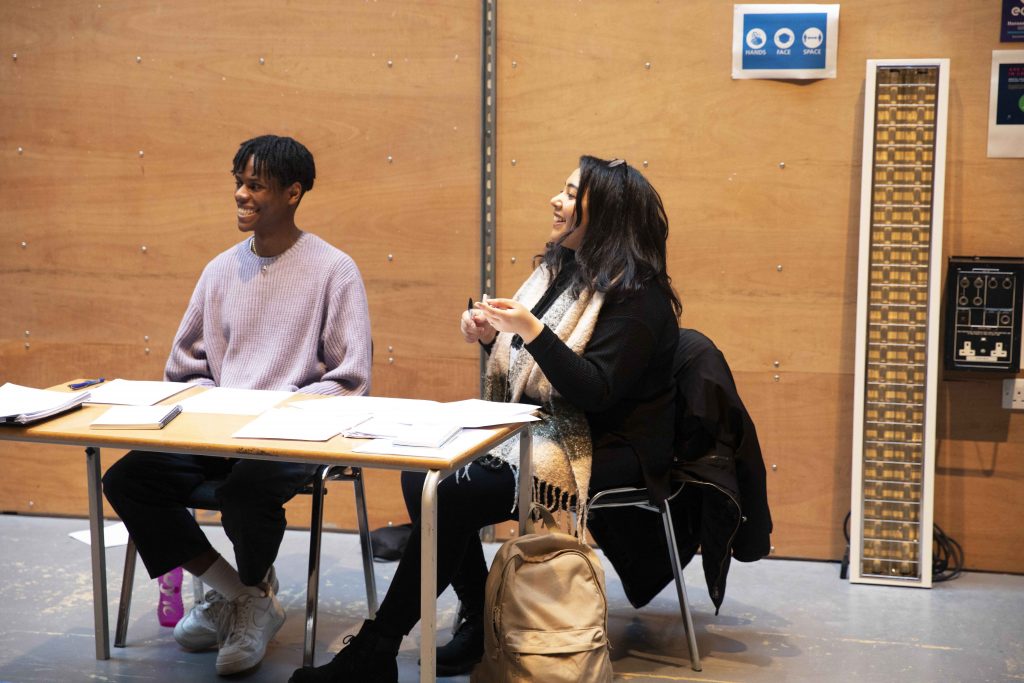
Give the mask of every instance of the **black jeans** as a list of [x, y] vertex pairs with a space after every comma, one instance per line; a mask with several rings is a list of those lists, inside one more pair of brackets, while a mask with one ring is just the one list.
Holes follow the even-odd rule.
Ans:
[[[483, 616], [485, 586], [488, 570], [478, 532], [482, 527], [517, 518], [515, 495], [515, 476], [507, 464], [496, 471], [473, 462], [469, 469], [469, 478], [450, 476], [440, 483], [437, 494], [437, 591], [439, 595], [449, 585], [453, 586], [468, 616]], [[375, 618], [378, 628], [387, 635], [408, 635], [420, 618], [420, 504], [425, 473], [402, 472], [403, 495], [414, 527], [386, 595]], [[638, 459], [629, 447], [594, 450], [590, 488], [592, 492], [617, 486], [642, 485], [642, 475]]]
[[151, 577], [155, 578], [195, 558], [212, 547], [185, 504], [194, 488], [208, 479], [223, 479], [224, 483], [217, 489], [223, 528], [234, 546], [237, 569], [244, 585], [258, 585], [276, 558], [286, 525], [284, 505], [309, 480], [316, 469], [314, 465], [138, 451], [131, 451], [109, 468], [103, 478], [103, 490], [109, 502], [125, 524]]

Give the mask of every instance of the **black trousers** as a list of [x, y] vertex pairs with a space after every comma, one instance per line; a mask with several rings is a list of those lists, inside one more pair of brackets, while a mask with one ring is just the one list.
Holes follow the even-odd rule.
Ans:
[[[452, 584], [468, 617], [483, 616], [485, 586], [488, 570], [478, 531], [485, 526], [519, 518], [515, 506], [515, 476], [507, 464], [496, 470], [473, 463], [468, 470], [468, 478], [451, 476], [439, 483], [437, 495], [437, 594]], [[383, 633], [396, 636], [408, 634], [420, 618], [420, 555], [421, 547], [420, 506], [425, 473], [403, 472], [401, 482], [406, 505], [413, 524], [412, 532], [387, 593], [375, 617], [376, 624]], [[642, 485], [642, 472], [636, 454], [628, 446], [594, 450], [590, 488], [592, 492], [619, 486]]]
[[151, 577], [155, 578], [197, 557], [212, 546], [185, 504], [193, 490], [207, 479], [224, 479], [216, 493], [220, 504], [223, 528], [234, 546], [236, 564], [242, 583], [255, 586], [262, 581], [276, 558], [286, 525], [284, 506], [317, 470], [315, 465], [138, 451], [131, 451], [109, 468], [103, 478], [103, 490], [109, 502], [125, 524]]

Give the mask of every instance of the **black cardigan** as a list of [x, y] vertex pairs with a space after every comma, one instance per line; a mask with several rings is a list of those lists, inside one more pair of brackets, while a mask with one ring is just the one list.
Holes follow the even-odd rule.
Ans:
[[[672, 367], [678, 334], [677, 320], [667, 293], [653, 284], [638, 293], [624, 298], [612, 293], [607, 297], [598, 316], [592, 336], [581, 356], [577, 355], [546, 326], [536, 339], [525, 346], [556, 391], [586, 414], [595, 449], [629, 447], [637, 456], [653, 500], [661, 500], [668, 494], [673, 434], [673, 400], [675, 388]], [[550, 304], [570, 284], [566, 269], [576, 265], [570, 261], [532, 311], [540, 317]]]

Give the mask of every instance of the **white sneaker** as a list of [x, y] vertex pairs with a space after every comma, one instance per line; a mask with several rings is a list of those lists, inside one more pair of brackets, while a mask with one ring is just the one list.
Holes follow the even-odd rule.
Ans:
[[221, 613], [227, 602], [223, 595], [214, 590], [209, 590], [204, 597], [204, 601], [193, 606], [189, 611], [174, 627], [173, 634], [175, 639], [183, 648], [193, 651], [201, 651], [217, 647], [217, 636]]
[[216, 662], [216, 670], [219, 675], [230, 675], [251, 669], [260, 663], [264, 657], [267, 645], [285, 621], [285, 613], [272, 588], [268, 586], [265, 591], [256, 587], [249, 587], [234, 601], [226, 601], [220, 614], [221, 642]]
[[[184, 648], [191, 651], [205, 651], [218, 646], [218, 631], [220, 620], [220, 615], [227, 602], [224, 596], [218, 592], [211, 589], [205, 594], [203, 602], [195, 605], [188, 612], [176, 625], [173, 632], [175, 640]], [[267, 580], [276, 596], [279, 584], [273, 565], [267, 574]]]

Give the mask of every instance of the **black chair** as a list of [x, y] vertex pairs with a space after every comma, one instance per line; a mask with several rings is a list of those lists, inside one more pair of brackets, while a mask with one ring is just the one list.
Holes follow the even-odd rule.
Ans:
[[[771, 524], [766, 495], [763, 462], [754, 426], [738, 394], [727, 360], [710, 339], [694, 329], [680, 329], [673, 369], [675, 381], [675, 431], [668, 498], [659, 505], [652, 504], [646, 488], [624, 487], [601, 491], [590, 497], [589, 510], [618, 507], [638, 508], [660, 513], [669, 562], [662, 565], [660, 533], [637, 515], [623, 513], [613, 525], [612, 513], [600, 513], [606, 519], [591, 518], [590, 529], [621, 577], [627, 596], [634, 605], [646, 604], [666, 583], [669, 568], [674, 579], [688, 641], [692, 669], [702, 670], [681, 568], [700, 547], [711, 600], [717, 609], [722, 603], [730, 558], [750, 562], [769, 554]], [[686, 519], [689, 527], [677, 530], [673, 524], [673, 512], [677, 520]]]
[[591, 496], [588, 505], [589, 510], [596, 510], [621, 507], [633, 507], [655, 512], [660, 514], [667, 544], [681, 614], [687, 639], [692, 671], [702, 671], [698, 646], [696, 640], [691, 612], [682, 570], [683, 566], [677, 545], [671, 510], [671, 504], [688, 484], [697, 483], [682, 471], [673, 470], [671, 492], [659, 509], [650, 502], [648, 489], [644, 487], [625, 487], [603, 490]]
[[[377, 610], [378, 604], [361, 468], [323, 465], [319, 467], [310, 482], [297, 493], [312, 495], [309, 560], [303, 665], [311, 667], [314, 663], [320, 554], [323, 517], [323, 499], [327, 492], [326, 483], [330, 481], [351, 481], [354, 487], [355, 500], [369, 616], [371, 619]], [[115, 637], [114, 647], [125, 647], [137, 552], [134, 541], [129, 538], [127, 549]], [[192, 509], [219, 510], [219, 505], [214, 492], [223, 481], [211, 480], [198, 486], [187, 503]], [[202, 581], [194, 579], [194, 592], [196, 603], [203, 599]]]

